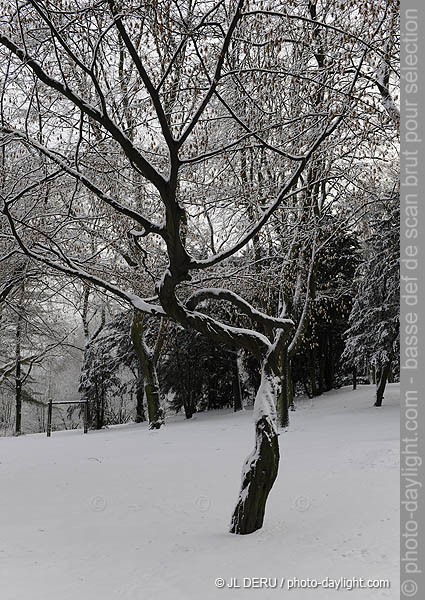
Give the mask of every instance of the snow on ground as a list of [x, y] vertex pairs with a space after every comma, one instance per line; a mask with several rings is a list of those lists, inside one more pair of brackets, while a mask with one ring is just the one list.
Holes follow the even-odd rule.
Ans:
[[[242, 462], [253, 446], [252, 410], [234, 414], [229, 411], [199, 414], [190, 421], [175, 418], [161, 431], [149, 432], [143, 424], [119, 426], [84, 436], [81, 431], [55, 432], [49, 440], [42, 434], [0, 439], [0, 596], [2, 600], [203, 600], [251, 598], [265, 600], [283, 598], [322, 600], [336, 598], [364, 599], [398, 598], [399, 548], [399, 494], [398, 490], [399, 386], [393, 383], [386, 391], [383, 408], [373, 408], [373, 387], [364, 385], [356, 391], [346, 388], [298, 404], [290, 429], [280, 436], [282, 458], [279, 477], [270, 495], [264, 528], [250, 536], [234, 536], [226, 532], [239, 489]], [[240, 586], [250, 577], [285, 578], [358, 578], [391, 579], [391, 590], [277, 589], [217, 589], [213, 583], [217, 577], [237, 578]]]

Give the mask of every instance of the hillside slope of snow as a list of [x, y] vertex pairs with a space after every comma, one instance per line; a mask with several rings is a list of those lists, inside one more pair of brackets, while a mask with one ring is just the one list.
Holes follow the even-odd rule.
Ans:
[[[399, 491], [399, 385], [388, 385], [382, 409], [373, 408], [373, 386], [362, 386], [356, 392], [346, 387], [312, 400], [300, 401], [288, 431], [280, 433], [281, 461], [279, 477], [270, 495], [263, 529], [249, 536], [236, 536], [226, 533], [239, 489], [242, 462], [252, 449], [254, 436], [251, 410], [235, 414], [225, 411], [197, 415], [190, 421], [173, 418], [163, 430], [150, 432], [144, 425], [125, 425], [83, 435], [81, 431], [54, 432], [51, 439], [42, 434], [0, 439], [0, 595], [3, 600], [203, 600], [251, 598], [270, 600], [288, 594], [294, 599], [323, 600], [333, 598], [370, 599], [399, 598]], [[216, 589], [214, 582], [219, 576], [226, 580], [258, 577], [277, 578], [356, 578], [391, 579], [391, 589], [334, 590], [324, 589]]]

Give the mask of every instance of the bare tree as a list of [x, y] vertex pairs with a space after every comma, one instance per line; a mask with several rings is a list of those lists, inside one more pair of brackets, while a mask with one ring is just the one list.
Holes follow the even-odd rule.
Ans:
[[[2, 20], [2, 33], [4, 93], [15, 100], [2, 108], [1, 143], [9, 148], [17, 170], [24, 170], [30, 158], [43, 166], [26, 170], [25, 179], [4, 182], [3, 209], [16, 245], [12, 250], [112, 293], [147, 315], [169, 318], [218, 342], [251, 352], [261, 363], [261, 381], [255, 401], [255, 449], [245, 462], [241, 492], [232, 518], [231, 531], [244, 535], [262, 527], [267, 497], [277, 475], [279, 460], [276, 403], [281, 384], [280, 356], [287, 349], [294, 326], [282, 307], [274, 315], [254, 306], [233, 290], [203, 285], [209, 276], [238, 256], [265, 231], [283, 206], [321, 181], [321, 173], [303, 176], [312, 160], [318, 161], [324, 143], [339, 144], [338, 127], [350, 119], [351, 109], [364, 101], [357, 92], [364, 61], [375, 48], [354, 38], [348, 49], [339, 52], [337, 68], [321, 66], [312, 74], [294, 59], [293, 47], [304, 42], [295, 36], [276, 42], [274, 34], [276, 19], [284, 21], [287, 32], [300, 19], [317, 40], [318, 19], [288, 12], [284, 6], [272, 11], [267, 1], [252, 9], [248, 0], [219, 0], [214, 3], [166, 0], [160, 8], [149, 2], [89, 2], [82, 7], [72, 0], [64, 8], [49, 0], [31, 0], [8, 7]], [[248, 143], [264, 153], [262, 176], [250, 180], [264, 199], [248, 216], [238, 201], [246, 191], [247, 179], [234, 172], [234, 156], [245, 151]], [[304, 90], [312, 94], [325, 90], [318, 110], [287, 103], [284, 114], [270, 105], [261, 85], [264, 78], [282, 94], [282, 80], [307, 82]], [[204, 300], [229, 303], [251, 323], [246, 327], [237, 327], [206, 314]], [[134, 267], [122, 261], [110, 263], [111, 255], [125, 240], [139, 251]], [[150, 260], [163, 270], [145, 296], [138, 295], [136, 281], [148, 273]], [[81, 235], [80, 222], [88, 223], [96, 217], [100, 234], [95, 249]], [[215, 200], [208, 192], [225, 170], [228, 184]], [[325, 28], [328, 36], [333, 36], [332, 50], [340, 46], [346, 35], [335, 26]], [[55, 188], [43, 205], [42, 192], [55, 180]], [[23, 210], [20, 198], [31, 198], [31, 210]], [[279, 175], [267, 184], [269, 173], [277, 170]], [[209, 231], [209, 245], [198, 233]], [[288, 136], [288, 125], [296, 122], [296, 129]], [[357, 143], [345, 137], [344, 148]]]

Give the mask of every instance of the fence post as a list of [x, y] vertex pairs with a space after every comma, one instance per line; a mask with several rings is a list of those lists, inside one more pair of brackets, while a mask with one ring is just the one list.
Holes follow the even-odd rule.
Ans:
[[88, 430], [88, 404], [86, 400], [84, 403], [84, 434], [87, 434]]
[[48, 410], [47, 429], [47, 437], [50, 437], [51, 435], [52, 421], [52, 410], [53, 402], [51, 398], [50, 397], [48, 404]]

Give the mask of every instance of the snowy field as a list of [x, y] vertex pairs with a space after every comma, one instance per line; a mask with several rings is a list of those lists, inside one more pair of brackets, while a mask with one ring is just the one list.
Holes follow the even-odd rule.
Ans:
[[[373, 408], [373, 386], [363, 386], [355, 392], [347, 387], [315, 399], [300, 401], [289, 430], [279, 437], [282, 457], [279, 477], [270, 495], [264, 528], [249, 536], [233, 536], [226, 531], [238, 495], [242, 462], [253, 446], [252, 411], [234, 414], [224, 411], [195, 415], [191, 422], [172, 418], [165, 429], [151, 433], [144, 425], [119, 426], [84, 436], [81, 430], [55, 433], [50, 440], [41, 434], [0, 439], [0, 600], [199, 600], [251, 598], [265, 600], [287, 597], [314, 600], [399, 598], [399, 494], [398, 490], [399, 386], [388, 385], [382, 409]], [[273, 589], [216, 589], [214, 582], [219, 576], [227, 580], [260, 577], [290, 579], [360, 578], [391, 579], [391, 589], [336, 590], [328, 589], [289, 590], [285, 587]]]

